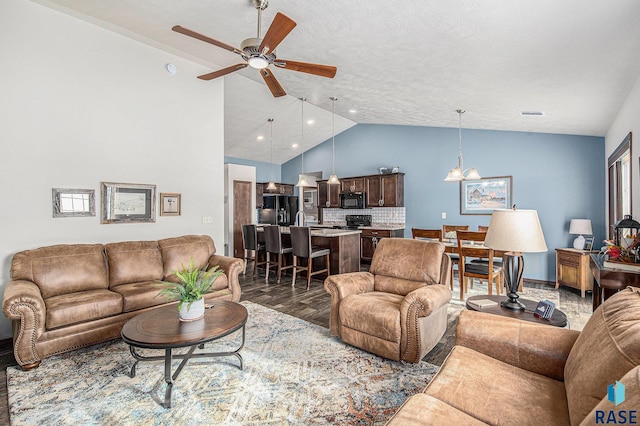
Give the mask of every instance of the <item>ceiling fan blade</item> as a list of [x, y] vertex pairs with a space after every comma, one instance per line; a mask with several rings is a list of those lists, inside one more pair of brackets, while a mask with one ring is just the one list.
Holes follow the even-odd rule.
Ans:
[[275, 77], [267, 67], [263, 69], [259, 70], [265, 82], [269, 89], [272, 93], [274, 97], [280, 97], [286, 95], [286, 93]]
[[223, 69], [206, 74], [196, 77], [203, 80], [210, 80], [229, 74], [233, 72], [244, 68], [248, 66], [248, 64], [244, 63], [242, 64], [237, 64]]
[[259, 47], [259, 51], [266, 55], [272, 52], [280, 43], [293, 29], [297, 24], [297, 23], [282, 13], [278, 12], [266, 33]]
[[276, 59], [273, 63], [276, 67], [292, 70], [316, 75], [329, 78], [333, 78], [337, 72], [337, 68], [333, 66], [329, 66], [325, 65], [315, 64], [286, 60]]
[[174, 31], [203, 41], [232, 52], [234, 53], [241, 54], [242, 52], [238, 49], [232, 46], [196, 32], [183, 27], [176, 24], [172, 29]]

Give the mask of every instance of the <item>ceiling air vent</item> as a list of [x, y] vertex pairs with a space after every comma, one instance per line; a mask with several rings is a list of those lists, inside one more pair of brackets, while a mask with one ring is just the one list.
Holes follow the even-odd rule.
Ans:
[[545, 115], [544, 112], [540, 111], [519, 111], [520, 115], [523, 116], [527, 117], [529, 116], [540, 117]]

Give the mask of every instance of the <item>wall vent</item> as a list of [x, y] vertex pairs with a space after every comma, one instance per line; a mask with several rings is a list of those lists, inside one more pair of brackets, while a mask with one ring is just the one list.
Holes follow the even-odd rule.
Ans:
[[543, 116], [545, 115], [543, 111], [519, 111], [520, 115], [523, 116]]

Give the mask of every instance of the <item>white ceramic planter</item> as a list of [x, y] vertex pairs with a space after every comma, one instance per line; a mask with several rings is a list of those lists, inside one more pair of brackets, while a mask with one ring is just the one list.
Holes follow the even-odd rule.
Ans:
[[203, 317], [205, 309], [204, 298], [202, 298], [197, 301], [193, 302], [187, 310], [188, 303], [184, 303], [181, 308], [179, 312], [179, 319], [182, 321], [194, 321], [199, 319]]

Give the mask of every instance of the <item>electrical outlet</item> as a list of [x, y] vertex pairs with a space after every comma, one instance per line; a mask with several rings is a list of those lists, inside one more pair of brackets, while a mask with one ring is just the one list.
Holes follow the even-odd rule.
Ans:
[[442, 212], [441, 214], [441, 218], [444, 219], [446, 219], [447, 215], [446, 216], [446, 212]]
[[202, 219], [202, 223], [205, 224], [212, 224], [213, 222], [213, 218], [209, 216], [203, 216]]

